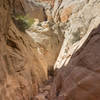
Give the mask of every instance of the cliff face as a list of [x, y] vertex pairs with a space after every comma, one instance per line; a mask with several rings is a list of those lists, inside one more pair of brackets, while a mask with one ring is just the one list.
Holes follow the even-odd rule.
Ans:
[[[86, 40], [86, 37], [84, 40], [84, 36], [87, 37], [88, 37], [89, 33], [100, 24], [100, 15], [99, 11], [100, 7], [100, 2], [97, 0], [79, 0], [77, 1], [70, 0], [66, 1], [62, 1], [62, 4], [60, 4], [64, 7], [60, 7], [59, 10], [57, 9], [60, 14], [60, 10], [64, 11], [64, 8], [67, 8], [70, 7], [66, 4], [72, 5], [70, 6], [74, 5], [72, 11], [71, 15], [68, 17], [67, 21], [63, 23], [64, 25], [63, 24], [65, 34], [65, 38], [63, 43], [62, 48], [59, 55], [58, 59], [55, 65], [55, 68], [60, 68], [65, 62], [66, 64], [64, 65], [66, 65], [74, 51], [76, 49], [81, 46], [83, 42], [81, 42]], [[70, 12], [68, 11], [66, 11], [66, 13]], [[56, 19], [56, 14], [54, 18]], [[68, 14], [64, 14], [64, 15], [68, 16], [66, 15]], [[83, 39], [82, 40], [82, 41], [79, 40]], [[80, 42], [80, 43], [77, 42], [81, 41]], [[93, 13], [96, 12], [95, 14]], [[68, 7], [65, 7], [67, 6], [68, 6]]]
[[55, 0], [34, 0], [38, 2], [49, 3], [53, 8]]
[[[42, 43], [40, 44], [30, 37], [31, 36], [24, 32], [21, 32], [16, 26], [16, 25], [12, 19], [12, 16], [16, 13], [23, 15], [25, 13], [25, 9], [28, 9], [21, 6], [24, 4], [24, 0], [23, 2], [19, 0], [15, 1], [16, 0], [0, 0], [0, 18], [3, 20], [0, 20], [0, 100], [32, 100], [34, 97], [38, 92], [38, 88], [42, 83], [43, 82], [48, 79], [48, 66], [52, 67], [52, 65], [56, 59], [59, 49], [60, 49], [58, 37], [59, 36], [55, 35], [56, 49], [57, 50], [56, 53], [52, 53], [50, 50], [55, 48], [51, 39], [52, 35], [49, 36], [45, 39], [46, 36], [41, 34], [45, 34], [45, 32], [43, 32], [39, 35], [41, 40], [41, 38], [44, 38]], [[33, 10], [35, 6], [35, 12], [31, 12], [31, 14], [35, 15], [36, 11], [37, 11], [38, 7], [34, 5], [33, 6]], [[48, 64], [51, 59], [50, 57], [52, 57], [53, 58], [51, 66], [50, 64]], [[45, 17], [39, 15], [35, 18], [41, 17], [40, 18]], [[48, 44], [48, 48], [44, 48], [44, 46], [47, 46]], [[41, 14], [41, 10], [38, 10], [40, 12]], [[36, 39], [38, 40], [38, 35]], [[60, 44], [61, 46], [61, 41]]]

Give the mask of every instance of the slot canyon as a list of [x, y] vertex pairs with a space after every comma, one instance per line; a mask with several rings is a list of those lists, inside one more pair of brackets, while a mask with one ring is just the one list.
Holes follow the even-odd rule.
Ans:
[[100, 65], [100, 23], [100, 0], [0, 0], [0, 100], [100, 100], [100, 71], [99, 73]]

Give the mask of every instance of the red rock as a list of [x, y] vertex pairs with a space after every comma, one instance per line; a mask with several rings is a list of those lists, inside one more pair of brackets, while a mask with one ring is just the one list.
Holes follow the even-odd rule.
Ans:
[[63, 21], [63, 23], [68, 21], [69, 16], [73, 13], [72, 12], [73, 6], [70, 6], [70, 7], [63, 9], [60, 15], [60, 19], [62, 23]]
[[[3, 20], [0, 20], [0, 100], [32, 100], [33, 96], [37, 94], [38, 90], [38, 85], [40, 85], [43, 81], [47, 80], [47, 71], [45, 74], [45, 71], [41, 63], [38, 59], [36, 55], [36, 51], [34, 49], [35, 44], [34, 44], [32, 39], [26, 34], [22, 32], [20, 32], [14, 23], [11, 15], [15, 13], [11, 12], [17, 9], [13, 4], [15, 4], [15, 2], [17, 2], [20, 8], [20, 0], [14, 1], [16, 0], [0, 0], [0, 18]], [[20, 10], [22, 11], [21, 8]]]
[[20, 1], [15, 1], [12, 5], [15, 7], [13, 9], [15, 14], [22, 16], [23, 15], [27, 16], [34, 19], [35, 18], [40, 19], [38, 20], [42, 21], [46, 20], [46, 16], [44, 10], [44, 8], [43, 7], [36, 4], [31, 1], [27, 0], [18, 0]]
[[79, 50], [75, 53], [73, 55], [67, 66], [62, 67], [59, 71], [58, 69], [57, 75], [56, 75], [53, 83], [52, 88], [50, 95], [50, 100], [100, 100], [100, 45], [100, 26], [99, 24], [98, 28], [94, 29], [90, 34], [88, 38]]

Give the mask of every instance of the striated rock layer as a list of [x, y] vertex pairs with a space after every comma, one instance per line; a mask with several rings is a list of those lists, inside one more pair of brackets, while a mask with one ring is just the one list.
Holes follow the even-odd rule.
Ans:
[[[11, 9], [12, 2], [15, 2], [12, 0], [8, 1], [10, 0], [3, 1], [5, 0], [0, 0], [0, 18], [3, 20], [0, 20], [0, 100], [31, 100], [33, 97], [38, 91], [38, 84], [41, 83], [43, 81], [47, 79], [47, 72], [46, 74], [40, 62], [36, 56], [34, 50], [33, 51], [34, 45], [31, 38], [26, 34], [19, 31], [14, 24], [11, 18], [10, 12], [13, 10], [13, 6]], [[37, 85], [37, 81], [38, 83]]]
[[[100, 100], [100, 85], [99, 70], [100, 62], [99, 64], [100, 57], [99, 53], [100, 47], [99, 48], [100, 38], [100, 25], [97, 29], [93, 30], [95, 28], [100, 24], [100, 1], [98, 0], [50, 0], [52, 7], [45, 8], [46, 12], [47, 18], [45, 16], [44, 9], [42, 6], [35, 4], [35, 0], [0, 0], [0, 19], [1, 17], [0, 24], [0, 100], [34, 100], [34, 97], [39, 100], [43, 99], [43, 100], [47, 99], [50, 91], [49, 99], [52, 100]], [[20, 31], [15, 24], [12, 19], [13, 15], [18, 15], [26, 16], [27, 15], [37, 21], [29, 29], [24, 32]], [[54, 81], [51, 88], [50, 84], [47, 84], [47, 87], [43, 86], [42, 88], [42, 83], [48, 80], [48, 72], [49, 70], [53, 69], [54, 62], [55, 64], [54, 68], [61, 68], [57, 72], [54, 78]], [[63, 33], [65, 37], [59, 56], [58, 55], [63, 39]], [[36, 0], [42, 2], [50, 2], [47, 0]], [[47, 82], [52, 82], [52, 78], [49, 77], [51, 79]], [[55, 25], [50, 21], [54, 21], [56, 23]], [[38, 20], [43, 21], [47, 19], [48, 21], [42, 22]], [[57, 56], [58, 56], [57, 62], [55, 63]], [[38, 94], [38, 89], [40, 93]]]
[[69, 62], [67, 66], [63, 66], [60, 70], [58, 70], [53, 83], [51, 92], [50, 96], [50, 100], [99, 100], [100, 98], [100, 65], [100, 45], [100, 25], [90, 33], [87, 39], [80, 49], [73, 54], [70, 61]]
[[[46, 67], [53, 65], [47, 65], [47, 63], [45, 62], [51, 63], [49, 62], [51, 58], [51, 57], [53, 58], [52, 62], [55, 63], [53, 62], [57, 59], [51, 56], [55, 56], [59, 55], [56, 52], [56, 55], [53, 53], [49, 53], [52, 48], [51, 46], [53, 46], [53, 51], [55, 47], [54, 47], [53, 43], [47, 47], [49, 48], [44, 48], [42, 47], [49, 44], [47, 43], [51, 43], [51, 40], [49, 40], [52, 36], [47, 38], [48, 40], [43, 39], [44, 41], [39, 43], [41, 43], [41, 44], [34, 42], [34, 39], [33, 39], [27, 34], [19, 31], [12, 19], [12, 15], [16, 13], [20, 14], [20, 10], [23, 14], [24, 11], [22, 9], [18, 8], [15, 8], [18, 6], [14, 6], [18, 4], [19, 6], [17, 7], [20, 7], [19, 3], [20, 5], [21, 1], [20, 0], [14, 1], [16, 0], [0, 0], [0, 18], [3, 20], [0, 20], [0, 100], [32, 100], [37, 93], [38, 93], [38, 89], [39, 87], [42, 83], [43, 82], [48, 79], [48, 68]], [[59, 48], [59, 42], [56, 34], [56, 49], [55, 49], [56, 51], [58, 46]], [[46, 33], [43, 32], [39, 35], [40, 37], [41, 41], [42, 40], [41, 38], [45, 38], [47, 36], [41, 35]], [[34, 13], [30, 12], [34, 15], [36, 12]], [[38, 38], [37, 36], [36, 40]], [[45, 60], [46, 58], [47, 60], [47, 61]]]
[[[78, 46], [80, 46], [83, 42], [81, 41], [84, 41], [88, 36], [90, 32], [100, 24], [100, 15], [99, 11], [100, 7], [100, 1], [98, 0], [88, 0], [90, 1], [86, 0], [69, 0], [64, 3], [64, 0], [63, 0], [61, 5], [64, 6], [64, 7], [62, 7], [58, 10], [60, 13], [61, 8], [63, 12], [64, 8], [65, 6], [66, 9], [66, 6], [74, 4], [75, 5], [73, 9], [72, 8], [72, 13], [69, 17], [68, 19], [62, 27], [63, 31], [64, 29], [65, 34], [65, 38], [63, 43], [62, 48], [60, 52], [59, 56], [57, 60], [57, 62], [56, 62], [54, 67], [57, 68], [61, 68], [64, 63], [68, 62], [68, 61], [73, 53], [76, 48], [77, 50]], [[56, 20], [56, 16], [55, 14], [55, 18]], [[67, 15], [67, 14], [63, 13], [66, 15]], [[69, 9], [68, 6], [67, 8]], [[67, 13], [67, 11], [65, 12]], [[85, 35], [85, 39], [84, 37]], [[61, 22], [60, 23], [61, 25]]]

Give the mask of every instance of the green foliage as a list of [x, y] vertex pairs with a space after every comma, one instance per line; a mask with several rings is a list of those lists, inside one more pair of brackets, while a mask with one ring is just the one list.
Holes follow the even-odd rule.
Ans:
[[30, 27], [32, 27], [30, 26], [34, 23], [34, 19], [31, 18], [27, 16], [17, 15], [18, 16], [14, 16], [16, 17], [14, 18], [17, 24], [18, 28], [22, 31], [24, 31]]

